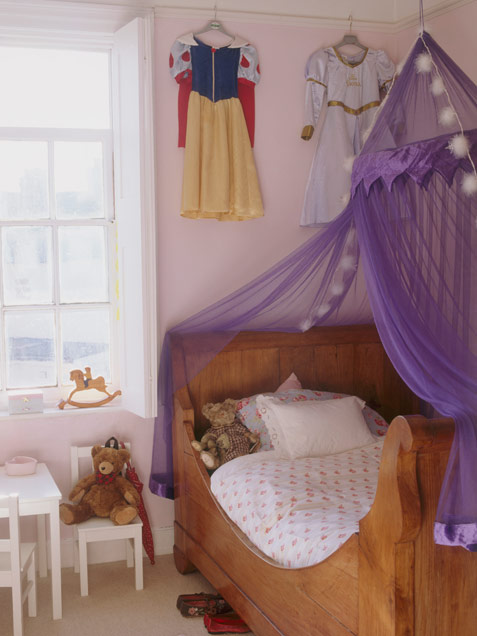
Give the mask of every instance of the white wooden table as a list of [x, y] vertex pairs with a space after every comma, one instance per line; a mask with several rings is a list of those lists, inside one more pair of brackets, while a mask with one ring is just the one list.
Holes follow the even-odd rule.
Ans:
[[61, 576], [60, 529], [59, 510], [59, 504], [62, 496], [45, 463], [38, 463], [35, 474], [20, 476], [7, 476], [4, 466], [0, 466], [0, 494], [7, 495], [18, 492], [19, 498], [19, 516], [37, 515], [37, 534], [39, 569], [39, 574], [43, 577], [47, 576], [46, 514], [49, 516], [49, 526], [52, 588], [52, 601], [53, 619], [60, 619], [62, 615]]

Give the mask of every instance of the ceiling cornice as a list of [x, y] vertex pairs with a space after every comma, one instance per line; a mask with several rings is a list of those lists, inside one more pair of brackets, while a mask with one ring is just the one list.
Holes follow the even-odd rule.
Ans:
[[[452, 2], [444, 1], [430, 9], [424, 11], [424, 16], [425, 22], [433, 19], [457, 9], [468, 4], [475, 2], [475, 0], [453, 0]], [[395, 22], [395, 31], [398, 32], [419, 25], [419, 14], [417, 12], [409, 16], [401, 19]]]
[[[298, 26], [314, 28], [347, 29], [349, 25], [348, 19], [311, 16], [294, 14], [277, 14], [264, 12], [217, 10], [217, 19], [226, 22], [264, 23], [288, 26]], [[155, 6], [154, 10], [156, 18], [200, 18], [205, 22], [211, 18], [211, 10], [196, 8], [183, 8]], [[372, 30], [391, 31], [394, 26], [392, 22], [378, 22], [353, 20], [353, 29], [360, 30]]]
[[[260, 12], [221, 10], [217, 10], [217, 19], [226, 22], [264, 23], [288, 26], [297, 26], [313, 28], [347, 29], [349, 25], [348, 19], [335, 18], [294, 14], [275, 14], [271, 12]], [[395, 34], [419, 24], [419, 15], [417, 11], [399, 20], [379, 21], [353, 20], [353, 29], [359, 31], [378, 31], [384, 33]], [[199, 18], [206, 21], [211, 19], [211, 10], [194, 7], [185, 8], [157, 5], [153, 6], [156, 18]], [[445, 0], [432, 8], [425, 11], [425, 20], [427, 21], [476, 1], [474, 0]]]
[[[21, 31], [37, 38], [40, 43], [49, 39], [52, 33], [62, 32], [65, 45], [72, 45], [81, 40], [86, 32], [98, 37], [98, 43], [103, 42], [116, 30], [135, 17], [152, 15], [159, 19], [168, 18], [197, 18], [206, 21], [211, 18], [211, 10], [194, 7], [182, 7], [164, 6], [152, 0], [136, 3], [132, 0], [123, 4], [77, 2], [65, 0], [0, 0], [0, 42], [6, 43]], [[290, 26], [347, 30], [349, 25], [347, 19], [294, 14], [278, 14], [262, 11], [235, 11], [223, 9], [217, 11], [217, 18], [225, 22], [263, 23]], [[418, 12], [397, 20], [381, 21], [353, 20], [353, 29], [359, 31], [378, 31], [382, 33], [395, 34], [418, 25]], [[477, 0], [444, 0], [425, 12], [426, 22]], [[266, 5], [257, 1], [257, 7]]]

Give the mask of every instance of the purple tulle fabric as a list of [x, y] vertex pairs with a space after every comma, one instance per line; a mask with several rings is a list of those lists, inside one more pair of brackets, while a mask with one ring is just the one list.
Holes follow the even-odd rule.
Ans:
[[[477, 195], [467, 196], [460, 185], [466, 173], [472, 174], [477, 158], [477, 88], [426, 32], [418, 40], [378, 114], [371, 132], [353, 167], [351, 201], [338, 218], [270, 270], [235, 293], [178, 325], [166, 335], [161, 358], [159, 389], [161, 409], [156, 424], [150, 489], [159, 495], [173, 497], [171, 428], [173, 392], [188, 382], [241, 330], [304, 331], [314, 325], [375, 323], [390, 360], [408, 386], [439, 413], [455, 419], [456, 432], [443, 485], [435, 525], [436, 543], [461, 546], [473, 551], [477, 545], [477, 369]], [[456, 158], [448, 147], [450, 140], [463, 129], [470, 145], [470, 156]], [[174, 341], [185, 342], [182, 369], [172, 376], [171, 357]], [[417, 72], [416, 60], [422, 53], [432, 56], [431, 72]], [[451, 107], [457, 114], [450, 126], [440, 123], [442, 109]], [[439, 77], [446, 90], [436, 96], [430, 87]]]
[[[173, 497], [171, 424], [174, 392], [192, 380], [239, 331], [248, 330], [303, 332], [315, 325], [371, 324], [373, 319], [367, 296], [356, 233], [351, 211], [344, 211], [336, 221], [261, 276], [229, 296], [181, 323], [166, 333], [162, 349], [159, 373], [159, 412], [156, 418], [150, 491], [162, 496]], [[176, 364], [172, 374], [172, 359], [174, 342], [181, 346], [176, 348], [183, 354], [180, 365]]]

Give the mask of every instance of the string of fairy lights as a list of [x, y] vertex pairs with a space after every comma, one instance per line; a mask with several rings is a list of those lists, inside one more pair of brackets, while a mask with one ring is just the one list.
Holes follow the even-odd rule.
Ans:
[[465, 134], [461, 120], [454, 106], [450, 95], [447, 89], [443, 78], [434, 60], [431, 52], [423, 36], [423, 30], [422, 28], [419, 36], [426, 50], [417, 56], [415, 63], [417, 72], [420, 73], [430, 73], [434, 76], [431, 82], [431, 91], [434, 96], [446, 95], [448, 105], [443, 107], [438, 114], [438, 122], [443, 126], [454, 126], [456, 122], [460, 129], [460, 133], [455, 134], [450, 140], [447, 148], [456, 158], [460, 159], [467, 158], [470, 164], [472, 171], [464, 174], [461, 184], [462, 190], [466, 195], [471, 196], [477, 193], [477, 172], [476, 167], [471, 155], [471, 146], [468, 138]]
[[[467, 159], [471, 168], [471, 172], [465, 172], [461, 182], [462, 191], [469, 197], [477, 194], [477, 169], [471, 154], [471, 144], [465, 133], [463, 125], [458, 113], [453, 103], [443, 77], [424, 38], [424, 16], [422, 0], [420, 0], [420, 29], [418, 38], [422, 41], [425, 51], [416, 56], [415, 67], [417, 72], [423, 74], [431, 73], [432, 77], [430, 84], [431, 93], [436, 97], [445, 95], [448, 104], [438, 112], [438, 123], [444, 127], [448, 127], [458, 125], [460, 132], [452, 136], [446, 148], [458, 159]], [[409, 54], [405, 58], [397, 67], [389, 88], [379, 107], [375, 111], [371, 124], [362, 136], [362, 142], [365, 143], [370, 134], [378, 115], [382, 110], [407, 59]], [[323, 303], [314, 313], [313, 317], [309, 317], [301, 324], [301, 328], [304, 332], [313, 325], [316, 318], [320, 318], [328, 312], [331, 307], [329, 303]], [[342, 257], [341, 269], [356, 269], [355, 259], [348, 255]], [[357, 156], [353, 155], [346, 158], [343, 164], [345, 171], [351, 173]], [[335, 283], [331, 287], [331, 296], [340, 295], [344, 290], [343, 282]], [[346, 206], [350, 198], [350, 193], [346, 193], [341, 198], [342, 205]]]
[[[463, 125], [447, 89], [441, 73], [424, 38], [424, 20], [423, 1], [419, 0], [420, 31], [419, 36], [426, 50], [417, 56], [415, 63], [417, 72], [424, 74], [429, 73], [433, 75], [430, 85], [431, 93], [437, 97], [445, 94], [448, 103], [438, 112], [438, 123], [444, 127], [449, 127], [457, 124], [460, 131], [451, 138], [447, 147], [450, 152], [458, 159], [467, 158], [472, 171], [464, 173], [461, 185], [463, 191], [468, 197], [477, 194], [477, 169], [471, 154], [471, 145], [468, 138], [465, 134]], [[363, 143], [367, 140], [376, 120], [391, 92], [396, 80], [403, 68], [407, 57], [398, 65], [389, 89], [380, 106], [375, 112], [371, 124], [363, 135]], [[345, 162], [344, 169], [351, 172], [355, 157], [350, 157]], [[414, 44], [410, 50], [414, 49]]]

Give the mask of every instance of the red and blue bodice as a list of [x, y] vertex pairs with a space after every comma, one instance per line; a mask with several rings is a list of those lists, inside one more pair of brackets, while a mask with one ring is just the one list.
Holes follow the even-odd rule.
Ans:
[[234, 98], [238, 98], [241, 102], [252, 146], [253, 146], [255, 113], [254, 104], [254, 88], [260, 78], [260, 71], [256, 49], [245, 41], [236, 37], [229, 46], [217, 48], [208, 45], [194, 38], [193, 34], [188, 34], [175, 41], [172, 47], [169, 62], [171, 74], [179, 84], [179, 146], [185, 146], [188, 104], [190, 92], [194, 91], [213, 102]]
[[192, 90], [214, 102], [224, 99], [238, 98], [238, 69], [241, 53], [240, 49], [234, 48], [223, 48], [217, 49], [199, 42], [197, 46], [191, 48], [191, 61], [194, 71], [192, 77]]

